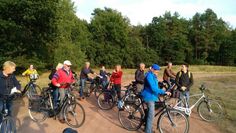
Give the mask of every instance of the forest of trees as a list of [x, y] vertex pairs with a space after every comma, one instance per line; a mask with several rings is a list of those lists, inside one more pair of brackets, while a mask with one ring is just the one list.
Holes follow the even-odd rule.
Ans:
[[210, 9], [206, 9], [204, 13], [197, 13], [190, 19], [183, 18], [180, 14], [167, 12], [161, 16], [153, 16], [152, 20], [149, 24], [135, 26], [130, 24], [129, 18], [125, 17], [119, 11], [109, 8], [99, 9], [101, 8], [94, 9], [90, 22], [81, 19], [76, 16], [75, 7], [70, 0], [0, 0], [0, 64], [7, 60], [11, 60], [15, 62], [19, 68], [24, 68], [33, 63], [39, 69], [46, 69], [66, 59], [71, 60], [75, 68], [80, 68], [84, 61], [90, 61], [93, 66], [97, 66], [104, 65], [108, 67], [112, 67], [116, 64], [120, 64], [124, 67], [129, 68], [135, 68], [141, 61], [148, 65], [155, 63], [162, 65], [167, 61], [172, 61], [175, 65], [186, 62], [190, 64], [232, 65], [236, 65], [236, 29], [231, 28], [225, 21], [218, 17], [216, 13]]

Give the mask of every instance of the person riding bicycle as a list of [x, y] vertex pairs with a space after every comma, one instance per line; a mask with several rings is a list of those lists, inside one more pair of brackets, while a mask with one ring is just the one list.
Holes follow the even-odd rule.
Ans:
[[118, 108], [121, 108], [122, 107], [121, 94], [121, 82], [123, 73], [121, 69], [121, 65], [117, 65], [116, 64], [115, 69], [112, 73], [110, 80], [111, 84], [113, 84], [113, 88], [117, 94], [118, 98]]
[[[21, 74], [23, 75], [21, 76], [30, 76], [32, 74], [38, 74], [37, 70], [33, 68], [35, 67], [31, 64], [29, 68]], [[29, 77], [28, 80], [30, 79]]]
[[109, 77], [107, 72], [105, 68], [105, 66], [102, 66], [101, 70], [100, 71], [100, 76], [102, 76], [102, 80], [101, 78], [103, 89], [107, 89], [106, 88], [108, 84], [108, 77]]
[[152, 133], [152, 126], [154, 117], [155, 109], [155, 102], [159, 100], [158, 99], [159, 94], [164, 94], [171, 95], [171, 93], [170, 92], [166, 92], [158, 87], [158, 77], [157, 77], [160, 70], [160, 66], [156, 64], [153, 64], [151, 67], [150, 71], [147, 72], [144, 81], [144, 88], [141, 93], [141, 95], [143, 98], [143, 99], [147, 104], [148, 109], [146, 122], [145, 133]]
[[[3, 69], [4, 70], [0, 71], [0, 111], [2, 111], [4, 104], [3, 100], [3, 96], [8, 95], [10, 95], [13, 88], [14, 88], [15, 86], [19, 93], [20, 92], [21, 86], [19, 82], [17, 81], [16, 77], [13, 73], [15, 70], [16, 65], [15, 63], [10, 61], [6, 61], [3, 65]], [[13, 108], [12, 107], [13, 103], [10, 99], [9, 101], [6, 101], [6, 106], [8, 110], [8, 115], [11, 116]], [[0, 115], [0, 123], [1, 123], [3, 118], [1, 112]]]
[[[61, 105], [66, 94], [67, 92], [68, 94], [68, 84], [66, 83], [74, 83], [75, 81], [73, 77], [73, 75], [70, 67], [71, 67], [72, 64], [71, 63], [69, 60], [65, 60], [63, 64], [63, 67], [61, 69], [57, 70], [57, 71], [54, 75], [51, 82], [52, 82], [53, 85], [59, 88], [60, 99], [60, 103]], [[62, 110], [59, 114], [59, 120], [61, 123], [65, 123], [65, 121], [63, 117], [63, 113]]]
[[145, 68], [145, 64], [144, 63], [140, 63], [139, 65], [139, 69], [136, 70], [135, 75], [135, 82], [137, 87], [137, 91], [139, 94], [142, 90], [144, 85], [144, 80], [145, 76], [144, 72]]
[[[57, 108], [57, 104], [59, 97], [59, 90], [57, 86], [54, 86], [51, 82], [49, 85], [53, 90], [53, 94], [52, 92], [53, 96], [53, 102], [54, 108]], [[48, 78], [49, 78], [51, 81], [53, 77], [56, 72], [63, 67], [63, 64], [62, 63], [58, 63], [58, 64], [55, 69], [52, 69], [50, 74]]]
[[185, 63], [186, 64], [182, 64], [182, 66], [181, 71], [178, 72], [176, 76], [176, 81], [177, 89], [179, 92], [179, 99], [183, 99], [185, 96], [188, 104], [189, 102], [189, 98], [190, 92], [189, 94], [190, 88], [193, 84], [193, 77], [192, 73], [187, 69], [189, 69], [189, 65]]
[[168, 87], [167, 89], [171, 89], [169, 88], [171, 87], [173, 83], [175, 83], [176, 74], [173, 72], [172, 67], [172, 62], [168, 62], [167, 65], [167, 66], [164, 71], [163, 76], [163, 82], [166, 83], [167, 83]]

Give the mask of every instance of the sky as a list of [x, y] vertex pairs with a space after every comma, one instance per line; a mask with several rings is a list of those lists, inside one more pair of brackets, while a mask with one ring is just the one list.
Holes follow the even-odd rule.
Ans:
[[181, 17], [188, 19], [193, 17], [197, 12], [203, 14], [207, 8], [211, 9], [216, 13], [218, 18], [222, 18], [226, 22], [233, 28], [236, 28], [236, 0], [71, 0], [74, 2], [76, 9], [76, 14], [79, 18], [84, 19], [90, 22], [91, 18], [91, 14], [95, 8], [99, 8], [104, 9], [104, 7], [108, 7], [116, 10], [122, 13], [122, 15], [129, 18], [132, 25], [139, 25], [137, 24], [146, 25], [151, 23], [153, 17], [158, 17], [163, 15], [166, 11], [170, 11], [171, 13], [178, 12]]

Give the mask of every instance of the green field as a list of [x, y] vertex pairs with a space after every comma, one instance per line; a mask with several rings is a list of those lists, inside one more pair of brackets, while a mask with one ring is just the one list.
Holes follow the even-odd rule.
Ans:
[[[217, 98], [222, 100], [224, 104], [226, 111], [226, 116], [223, 121], [218, 122], [216, 123], [220, 128], [223, 132], [227, 132], [232, 133], [236, 131], [236, 78], [236, 67], [232, 67], [212, 66], [190, 66], [190, 70], [193, 72], [194, 80], [194, 84], [191, 90], [191, 93], [194, 93], [199, 92], [198, 87], [199, 87], [201, 83], [205, 83], [208, 89], [207, 94], [214, 98], [217, 97]], [[134, 74], [135, 70], [133, 69], [124, 69], [123, 72], [124, 73], [123, 80], [125, 83], [129, 83], [134, 78]], [[48, 78], [49, 72], [45, 73], [43, 73], [40, 77], [37, 82], [41, 87], [46, 87], [49, 82]], [[18, 77], [19, 81], [20, 79], [23, 87], [26, 83], [25, 77]], [[174, 66], [174, 71], [180, 70], [180, 66]], [[162, 77], [162, 73], [164, 69], [164, 67], [163, 66], [159, 76], [160, 77]], [[100, 69], [95, 69], [96, 73]], [[112, 72], [112, 69], [107, 71]]]

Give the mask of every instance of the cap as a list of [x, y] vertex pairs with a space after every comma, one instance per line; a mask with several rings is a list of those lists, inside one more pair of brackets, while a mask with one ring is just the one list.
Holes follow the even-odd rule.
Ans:
[[69, 60], [65, 60], [63, 64], [66, 65], [70, 65], [68, 66], [72, 65], [70, 61]]
[[152, 67], [152, 69], [156, 70], [160, 70], [160, 66], [156, 64], [153, 64]]

